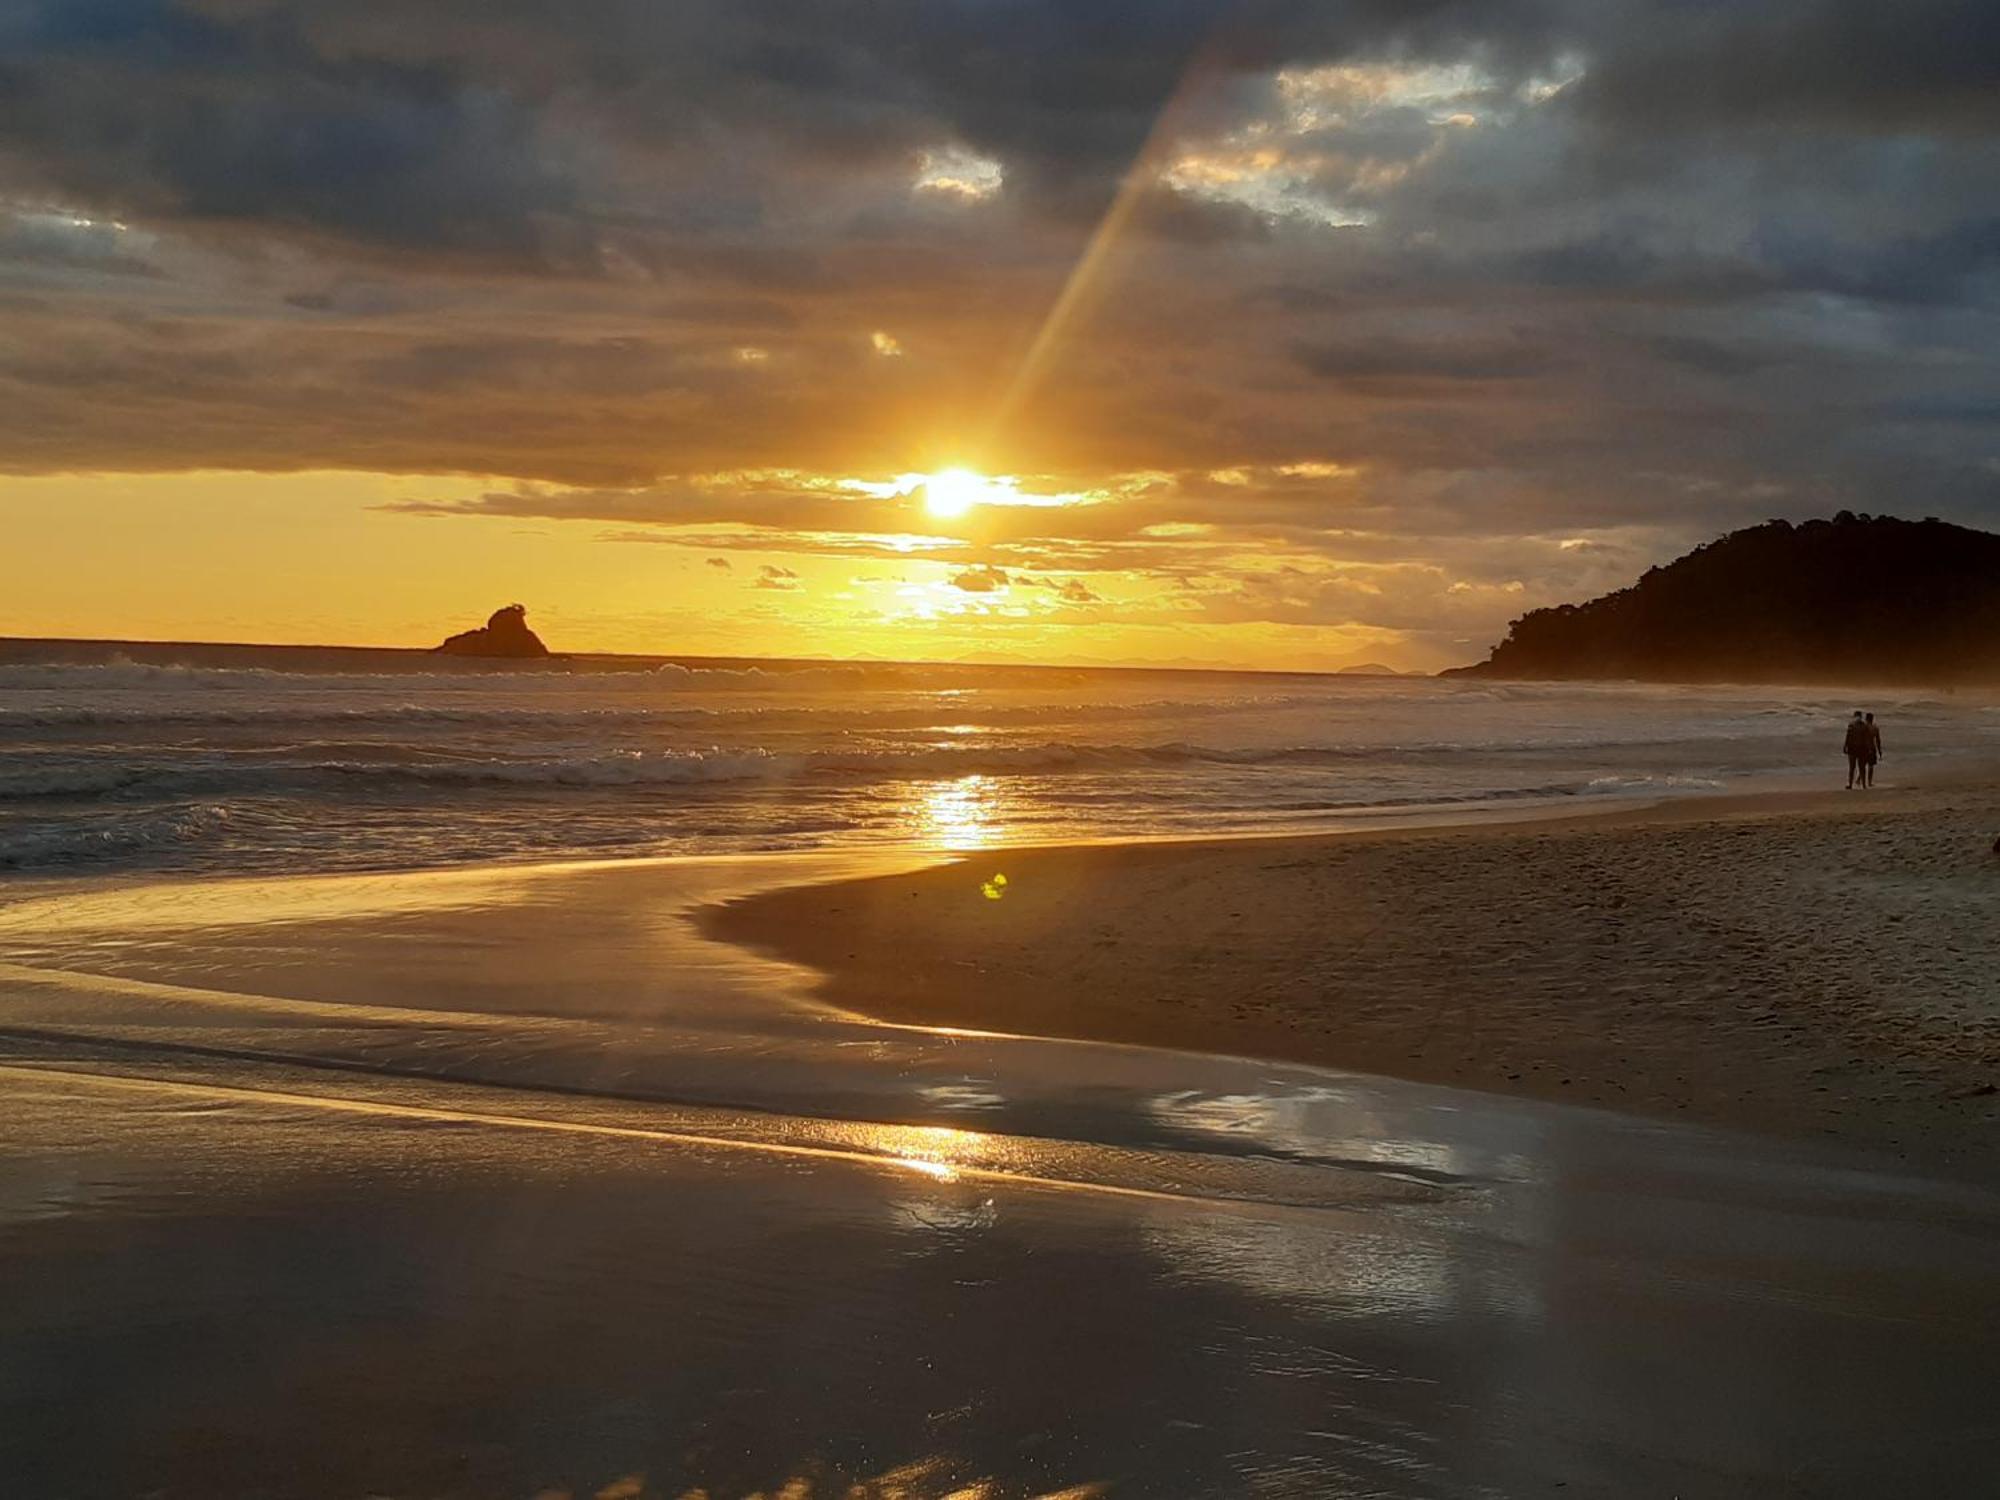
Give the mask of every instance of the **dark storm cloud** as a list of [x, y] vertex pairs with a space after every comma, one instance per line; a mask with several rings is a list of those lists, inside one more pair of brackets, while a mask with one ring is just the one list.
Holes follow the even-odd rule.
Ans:
[[1453, 339], [1424, 344], [1383, 339], [1363, 342], [1300, 345], [1293, 351], [1298, 364], [1315, 376], [1344, 383], [1416, 381], [1483, 381], [1523, 379], [1560, 368], [1566, 361], [1562, 353], [1521, 340], [1485, 343]]
[[574, 209], [572, 187], [534, 152], [535, 118], [522, 100], [480, 86], [438, 58], [416, 62], [328, 54], [309, 43], [295, 16], [273, 8], [225, 17], [166, 0], [15, 0], [0, 11], [0, 140], [26, 161], [33, 185], [117, 210], [336, 233], [392, 245], [521, 253], [532, 248], [536, 220]]
[[[1168, 123], [1183, 133], [1267, 95], [1270, 70], [1360, 59], [1477, 60], [1503, 92], [1570, 49], [1590, 61], [1572, 107], [1602, 125], [1656, 136], [1663, 124], [1719, 129], [1741, 120], [1902, 131], [1930, 126], [1980, 130], [1993, 122], [2000, 21], [1980, 0], [1931, 0], [1892, 8], [1846, 0], [1795, 0], [1763, 6], [1420, 0], [1018, 0], [1004, 4], [774, 0], [615, 0], [580, 8], [448, 1], [416, 8], [366, 0], [310, 6], [253, 0], [5, 0], [0, 131], [52, 187], [129, 206], [340, 232], [370, 241], [517, 252], [542, 242], [559, 221], [582, 234], [636, 206], [583, 200], [615, 189], [620, 151], [701, 190], [682, 228], [756, 225], [777, 182], [744, 179], [736, 169], [766, 142], [817, 168], [888, 163], [951, 138], [1007, 164], [1010, 193], [1060, 214], [1093, 215], [1183, 84], [1204, 85]], [[1422, 108], [1403, 108], [1335, 143], [1365, 153], [1380, 132], [1420, 129]], [[640, 210], [671, 222], [671, 195]]]
[[1857, 127], [1885, 133], [1942, 129], [1987, 132], [2000, 122], [2000, 12], [1987, 0], [1939, 0], [1887, 5], [1870, 0], [1762, 0], [1755, 4], [1697, 4], [1636, 11], [1632, 31], [1608, 38], [1603, 63], [1579, 89], [1579, 104], [1594, 117], [1653, 132], [1666, 125], [1710, 133], [1752, 125], [1796, 132]]

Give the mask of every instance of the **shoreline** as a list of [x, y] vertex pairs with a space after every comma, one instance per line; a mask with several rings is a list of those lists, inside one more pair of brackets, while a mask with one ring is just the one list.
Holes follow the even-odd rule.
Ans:
[[[1799, 775], [1785, 775], [1758, 789], [1677, 796], [1660, 792], [1608, 795], [1581, 809], [1560, 798], [1361, 806], [1346, 810], [1343, 820], [1320, 825], [1158, 834], [1053, 835], [972, 849], [893, 841], [825, 844], [809, 848], [709, 849], [624, 855], [525, 853], [430, 864], [363, 865], [308, 871], [224, 868], [171, 868], [68, 866], [0, 867], [0, 911], [11, 901], [157, 887], [467, 875], [692, 863], [778, 862], [838, 856], [896, 864], [919, 860], [933, 867], [996, 853], [1066, 849], [1185, 847], [1403, 836], [1652, 819], [1838, 798], [1838, 794], [1801, 787]], [[2000, 765], [1987, 772], [1956, 765], [1923, 782], [1924, 789], [2000, 785]]]
[[[423, 880], [411, 892], [556, 872], [698, 864], [740, 865], [743, 877], [679, 918], [708, 939], [803, 969], [786, 987], [813, 1011], [901, 1027], [1060, 1038], [1314, 1065], [1394, 1079], [1874, 1147], [1991, 1173], [2000, 1160], [2000, 861], [1988, 851], [2000, 818], [2000, 777], [1963, 762], [1912, 785], [1861, 793], [1767, 789], [1590, 807], [1549, 806], [1441, 822], [1432, 817], [1332, 829], [1018, 845], [958, 853], [901, 846], [768, 855], [713, 854], [435, 866], [423, 870], [19, 879], [0, 882], [0, 910], [13, 928], [51, 900], [122, 926], [133, 896], [257, 886]], [[981, 888], [996, 874], [1009, 877], [994, 901]], [[1881, 954], [1912, 961], [1877, 974]]]
[[815, 971], [814, 999], [840, 1012], [888, 1023], [1162, 1047], [1294, 1063], [1861, 1146], [1988, 1176], [2000, 1169], [2000, 1000], [2000, 788], [1990, 775], [1956, 772], [1900, 789], [1753, 792], [1528, 819], [1187, 840], [1013, 846], [962, 853], [922, 870], [760, 891], [696, 913], [704, 934]]

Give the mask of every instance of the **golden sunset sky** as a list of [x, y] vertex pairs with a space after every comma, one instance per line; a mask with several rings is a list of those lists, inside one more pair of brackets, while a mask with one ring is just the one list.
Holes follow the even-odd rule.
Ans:
[[1991, 41], [1990, 13], [1941, 0], [1924, 23], [1812, 0], [1696, 9], [1624, 1], [1516, 6], [1010, 0], [955, 4], [518, 3], [246, 0], [22, 0], [0, 20], [0, 634], [426, 645], [517, 598], [556, 649], [1334, 668], [1368, 660], [1425, 669], [1478, 658], [1526, 608], [1600, 593], [1730, 526], [1850, 508], [1987, 520], [2000, 493], [1994, 90], [1965, 56]]

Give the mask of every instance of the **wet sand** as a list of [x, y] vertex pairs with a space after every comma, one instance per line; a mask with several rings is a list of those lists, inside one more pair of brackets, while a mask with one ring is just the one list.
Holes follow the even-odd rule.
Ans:
[[2000, 1168], [2000, 999], [2000, 792], [1962, 780], [1927, 788], [1702, 800], [1641, 812], [1537, 824], [1292, 839], [982, 851], [944, 868], [754, 895], [708, 913], [708, 931], [823, 972], [818, 996], [832, 1006], [898, 1022], [1108, 1040], [1324, 1064], [1373, 1074], [1860, 1144], [1932, 1166], [1984, 1176]]
[[0, 1327], [0, 1457], [17, 1494], [126, 1500], [608, 1500], [1028, 1500], [1369, 1496], [1470, 1500], [1567, 1494], [1610, 1500], [1977, 1494], [2000, 1452], [1990, 1407], [1997, 1322], [1989, 1268], [2000, 1209], [1778, 1163], [1696, 1159], [1638, 1141], [1602, 1155], [1577, 1131], [1519, 1137], [1538, 1177], [1441, 1188], [1436, 1205], [1290, 1207], [1013, 1185], [819, 1158], [787, 1162], [653, 1139], [643, 1127], [602, 1128], [578, 1105], [562, 1135], [518, 1127], [510, 1098], [488, 1098], [448, 1123], [379, 1094], [366, 1112], [237, 1076], [227, 1089], [50, 1067], [6, 1071], [16, 1168], [0, 1177], [0, 1264], [11, 1292]]
[[[698, 936], [693, 914], [782, 885], [832, 881], [870, 862], [843, 855], [68, 888], [0, 906], [0, 1353], [0, 1470], [21, 1495], [283, 1500], [849, 1496], [869, 1500], [1358, 1495], [1443, 1499], [1976, 1493], [2000, 1461], [1990, 1393], [2000, 1375], [2000, 1196], [1857, 1152], [1296, 1065], [1139, 1047], [952, 1034], [845, 1018], [807, 997], [812, 975]], [[1269, 843], [1231, 857], [1299, 858]]]

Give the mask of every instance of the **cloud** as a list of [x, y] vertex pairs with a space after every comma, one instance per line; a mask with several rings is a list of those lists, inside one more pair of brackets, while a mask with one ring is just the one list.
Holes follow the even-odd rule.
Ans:
[[1763, 5], [1647, 13], [1646, 44], [1613, 47], [1577, 92], [1576, 104], [1594, 118], [1632, 129], [1678, 128], [1710, 135], [1747, 126], [1796, 132], [1855, 129], [1892, 133], [1983, 132], [2000, 123], [2000, 16], [1980, 0], [1934, 0], [1896, 10], [1852, 0], [1779, 0]]
[[955, 574], [950, 579], [951, 585], [961, 591], [971, 593], [989, 593], [999, 591], [1009, 587], [1009, 577], [1003, 570], [989, 565], [981, 565]]
[[733, 569], [733, 563], [726, 557], [708, 557], [705, 564], [712, 568], [728, 571]]
[[1523, 379], [1557, 370], [1566, 362], [1559, 351], [1518, 336], [1501, 342], [1468, 341], [1455, 336], [1423, 343], [1394, 339], [1352, 340], [1296, 345], [1293, 355], [1301, 367], [1319, 378], [1357, 385], [1436, 381], [1486, 381]]
[[276, 6], [222, 15], [168, 0], [25, 0], [0, 17], [13, 43], [0, 67], [0, 139], [28, 158], [44, 188], [141, 215], [261, 225], [277, 233], [328, 232], [383, 246], [535, 256], [540, 216], [575, 214], [575, 184], [540, 154], [538, 113], [528, 99], [469, 77], [439, 56], [405, 61], [379, 50], [352, 55], [315, 38], [306, 11]]
[[19, 207], [0, 214], [0, 265], [67, 270], [130, 277], [158, 277], [165, 273], [149, 256], [151, 237], [111, 220], [94, 219], [75, 214]]
[[794, 592], [802, 587], [797, 572], [784, 567], [766, 564], [761, 566], [753, 587], [760, 590]]

